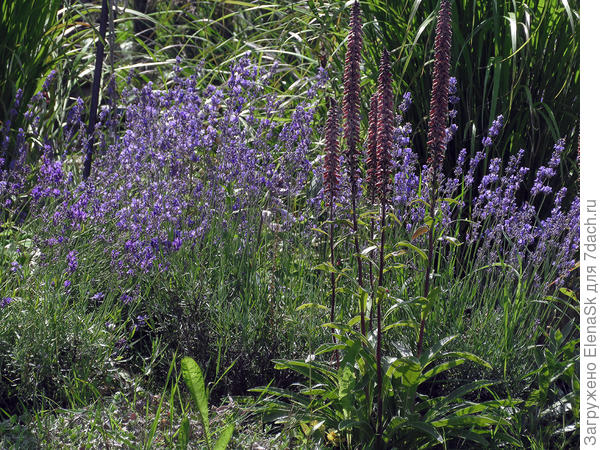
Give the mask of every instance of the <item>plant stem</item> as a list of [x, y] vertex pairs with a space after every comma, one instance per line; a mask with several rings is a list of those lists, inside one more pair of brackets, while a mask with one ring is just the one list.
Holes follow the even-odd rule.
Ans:
[[97, 112], [99, 100], [99, 94], [101, 81], [103, 60], [104, 56], [104, 46], [103, 41], [105, 40], [108, 18], [108, 0], [102, 0], [102, 5], [100, 18], [99, 35], [96, 45], [96, 56], [90, 108], [90, 114], [87, 132], [88, 134], [86, 153], [83, 172], [83, 179], [86, 180], [89, 176], [91, 172], [91, 165], [94, 142], [94, 133], [97, 117]]
[[[356, 180], [352, 180], [352, 193], [351, 197], [352, 207], [352, 219], [354, 239], [354, 244], [357, 262], [358, 274], [358, 283], [361, 290], [361, 294], [362, 296], [363, 282], [363, 277], [362, 262], [360, 256], [360, 250], [358, 236], [358, 226], [356, 212], [356, 199], [358, 192], [358, 188], [356, 184]], [[360, 306], [360, 317], [361, 333], [366, 336], [365, 313], [362, 300], [359, 302]]]
[[[437, 185], [436, 181], [433, 181], [432, 186], [430, 212], [431, 210], [431, 224], [429, 228], [428, 239], [428, 256], [425, 277], [423, 295], [426, 299], [429, 294], [431, 286], [431, 273], [433, 265], [434, 238], [435, 216], [435, 204], [437, 200], [436, 196], [437, 192]], [[425, 323], [426, 321], [425, 314], [423, 314], [420, 324], [419, 335], [417, 346], [417, 357], [421, 356], [424, 334]], [[436, 180], [437, 174], [434, 168], [432, 178]]]
[[[373, 261], [369, 260], [369, 269], [370, 287], [372, 294], [374, 291], [374, 282], [372, 262]], [[372, 216], [370, 226], [370, 241], [373, 241], [375, 224], [375, 220]], [[370, 331], [373, 327], [373, 305], [371, 305], [370, 314]], [[375, 204], [375, 195], [373, 195], [372, 202], [370, 203]]]
[[[382, 448], [382, 416], [383, 400], [382, 377], [382, 371], [381, 362], [382, 356], [381, 352], [382, 340], [381, 307], [382, 297], [377, 300], [377, 337], [376, 352], [377, 374], [377, 411], [376, 434], [376, 448]], [[384, 255], [385, 233], [385, 212], [386, 206], [385, 201], [382, 201], [381, 206], [381, 231], [380, 254], [378, 289], [383, 286], [384, 268]], [[378, 297], [375, 294], [375, 300]]]
[[[334, 201], [333, 194], [331, 194], [330, 201], [330, 231], [329, 235], [330, 239], [330, 260], [333, 269], [335, 267], [334, 246]], [[335, 304], [336, 286], [335, 273], [332, 271], [330, 275], [331, 281], [331, 299], [330, 322], [333, 323], [335, 319]], [[339, 352], [336, 349], [335, 353], [336, 359], [336, 367], [339, 368], [340, 364]], [[335, 329], [332, 328], [332, 339], [335, 345], [337, 341], [335, 335]]]

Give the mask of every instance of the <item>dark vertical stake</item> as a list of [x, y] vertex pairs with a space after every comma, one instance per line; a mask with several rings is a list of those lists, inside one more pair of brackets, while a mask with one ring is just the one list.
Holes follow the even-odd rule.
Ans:
[[87, 128], [88, 137], [86, 153], [83, 172], [83, 180], [87, 179], [90, 175], [94, 141], [94, 130], [96, 125], [98, 104], [104, 54], [104, 42], [106, 33], [108, 18], [108, 0], [102, 0], [102, 5], [100, 19], [99, 37], [96, 46], [96, 57], [93, 82], [88, 129]]

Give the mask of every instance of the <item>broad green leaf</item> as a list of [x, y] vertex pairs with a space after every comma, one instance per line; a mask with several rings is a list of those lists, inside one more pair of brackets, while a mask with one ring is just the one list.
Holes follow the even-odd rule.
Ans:
[[330, 309], [323, 305], [314, 303], [304, 303], [296, 308], [296, 311], [301, 311], [308, 308], [313, 308], [322, 309], [326, 311], [330, 311], [328, 310]]
[[449, 352], [442, 355], [444, 357], [452, 357], [463, 358], [469, 360], [489, 369], [493, 369], [492, 368], [491, 364], [476, 355], [469, 352]]
[[189, 442], [190, 432], [190, 426], [189, 419], [186, 415], [182, 421], [181, 425], [178, 432], [178, 448], [183, 450], [187, 448]]
[[396, 359], [389, 367], [386, 373], [386, 378], [397, 377], [401, 377], [402, 386], [413, 387], [417, 385], [422, 369], [421, 365], [413, 358], [403, 358], [401, 359]]
[[196, 407], [200, 413], [205, 435], [209, 437], [209, 422], [208, 401], [208, 397], [205, 386], [203, 374], [200, 368], [194, 360], [188, 356], [182, 359], [181, 364], [183, 377], [186, 384], [192, 395]]
[[442, 349], [446, 345], [457, 337], [459, 335], [454, 335], [443, 338], [433, 345], [429, 353], [425, 354], [421, 356], [421, 360], [424, 365], [425, 366], [431, 363], [433, 359]]
[[303, 361], [295, 360], [275, 360], [275, 368], [279, 370], [284, 369], [292, 370], [304, 376], [308, 379], [312, 379], [313, 382], [323, 384], [330, 384], [332, 380], [336, 378], [336, 373], [315, 362], [308, 363]]
[[353, 390], [356, 380], [353, 370], [347, 365], [340, 369], [338, 377], [338, 393], [339, 399], [343, 408], [344, 416], [345, 418], [350, 416], [352, 407]]
[[579, 303], [579, 301], [577, 298], [576, 294], [572, 291], [566, 288], [562, 287], [559, 290], [562, 294], [568, 297], [574, 301], [574, 302]]
[[227, 446], [232, 438], [235, 427], [235, 424], [229, 424], [226, 428], [222, 433], [219, 438], [215, 443], [214, 450], [226, 450]]
[[418, 329], [419, 325], [416, 321], [409, 319], [405, 320], [402, 320], [391, 324], [385, 327], [383, 331], [385, 332], [391, 329], [401, 327], [408, 327], [412, 328], [416, 330]]
[[341, 431], [348, 429], [356, 428], [357, 426], [361, 424], [362, 421], [359, 421], [355, 419], [347, 419], [340, 421], [338, 425], [338, 430]]
[[444, 443], [444, 440], [440, 433], [430, 424], [426, 422], [414, 420], [409, 420], [405, 423], [405, 427], [408, 428], [410, 427], [415, 428], [429, 435], [435, 439], [440, 443]]
[[464, 416], [455, 416], [440, 420], [432, 422], [435, 427], [444, 427], [448, 426], [452, 427], [457, 426], [473, 425], [481, 427], [486, 427], [496, 425], [499, 423], [499, 420], [491, 417], [480, 415], [466, 415]]
[[346, 348], [346, 344], [342, 343], [332, 344], [334, 343], [327, 343], [319, 346], [315, 351], [314, 355], [317, 356], [322, 354], [327, 353]]

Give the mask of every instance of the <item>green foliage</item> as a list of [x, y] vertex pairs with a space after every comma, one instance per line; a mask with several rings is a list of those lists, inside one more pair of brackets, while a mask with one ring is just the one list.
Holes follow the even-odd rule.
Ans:
[[[569, 319], [561, 329], [552, 327], [549, 331], [544, 331], [538, 339], [540, 343], [532, 346], [535, 360], [535, 369], [522, 378], [529, 384], [529, 394], [523, 406], [516, 414], [516, 429], [528, 440], [523, 444], [545, 448], [556, 448], [567, 449], [578, 445], [579, 437], [580, 388], [579, 379], [580, 343], [579, 334], [580, 328], [576, 321]], [[578, 306], [566, 305], [565, 310], [573, 308], [578, 316]]]
[[[463, 133], [450, 148], [450, 164], [454, 163], [454, 157], [463, 146], [473, 151], [480, 149], [481, 138], [498, 114], [503, 114], [507, 122], [503, 135], [512, 138], [499, 140], [496, 156], [512, 154], [520, 148], [529, 150], [525, 166], [536, 168], [550, 157], [555, 140], [566, 135], [572, 166], [565, 167], [564, 176], [570, 170], [576, 170], [574, 162], [576, 154], [579, 129], [579, 0], [549, 2], [541, 0], [527, 1], [497, 0], [486, 2], [475, 0], [453, 1], [452, 74], [458, 79], [459, 113], [456, 121]], [[375, 79], [379, 42], [392, 50], [394, 78], [400, 83], [396, 92], [412, 91], [416, 114], [411, 113], [410, 120], [417, 125], [417, 140], [412, 144], [418, 149], [425, 149], [425, 130], [431, 82], [429, 66], [432, 62], [437, 0], [369, 0], [361, 2], [365, 13], [366, 57], [367, 79]]]
[[[296, 371], [304, 379], [289, 390], [268, 386], [251, 390], [268, 396], [259, 410], [265, 420], [291, 425], [297, 428], [297, 437], [307, 445], [318, 443], [351, 448], [361, 445], [365, 448], [375, 448], [375, 413], [373, 401], [376, 390], [376, 352], [373, 333], [367, 339], [346, 324], [327, 324], [343, 331], [337, 336], [339, 344], [324, 344], [305, 360], [276, 360], [276, 368]], [[404, 448], [428, 448], [438, 443], [467, 441], [481, 445], [489, 445], [488, 439], [493, 437], [495, 442], [515, 440], [501, 430], [508, 424], [503, 417], [502, 408], [513, 403], [499, 400], [481, 401], [478, 393], [495, 383], [481, 379], [464, 385], [445, 395], [428, 391], [427, 386], [441, 374], [468, 361], [491, 369], [490, 365], [471, 353], [445, 351], [446, 345], [458, 336], [453, 336], [442, 340], [419, 358], [406, 351], [400, 343], [392, 344], [398, 353], [384, 357], [383, 392], [384, 439], [386, 448], [396, 446]], [[338, 369], [332, 368], [322, 357], [339, 350], [341, 362]]]
[[[218, 218], [205, 236], [207, 245], [181, 249], [170, 261], [170, 270], [145, 282], [144, 310], [153, 326], [145, 331], [144, 343], [159, 338], [173, 352], [189, 355], [205, 368], [203, 372], [215, 380], [224, 367], [234, 366], [222, 378], [215, 392], [218, 396], [226, 393], [241, 394], [264, 379], [277, 376], [279, 382], [289, 382], [288, 377], [273, 370], [269, 361], [287, 355], [301, 355], [319, 336], [312, 333], [299, 318], [295, 309], [306, 298], [313, 298], [320, 294], [317, 274], [310, 272], [311, 255], [302, 248], [299, 237], [292, 231], [283, 236], [264, 227], [259, 235], [258, 210], [248, 211], [248, 234], [237, 232], [236, 217], [229, 217], [229, 226], [226, 231]], [[167, 368], [163, 362], [157, 376], [158, 380], [163, 378]], [[304, 315], [304, 319], [314, 324], [317, 319], [311, 315]]]
[[0, 34], [3, 38], [0, 42], [0, 105], [0, 122], [3, 123], [7, 120], [10, 107], [13, 103], [17, 89], [23, 89], [23, 101], [25, 105], [39, 87], [39, 80], [53, 67], [56, 62], [54, 53], [60, 49], [61, 45], [59, 38], [63, 31], [59, 25], [59, 12], [62, 2], [58, 0], [51, 0], [40, 3], [34, 0], [15, 0], [2, 2], [0, 13]]
[[[0, 407], [10, 412], [25, 405], [68, 406], [84, 405], [118, 386], [118, 371], [122, 358], [119, 340], [129, 335], [124, 325], [114, 325], [121, 312], [121, 306], [112, 298], [106, 299], [100, 307], [92, 304], [86, 294], [64, 288], [61, 280], [49, 276], [41, 284], [33, 286], [17, 295], [9, 307], [0, 312], [0, 367], [2, 375], [0, 382]], [[111, 329], [106, 325], [112, 323], [115, 329]]]
[[[208, 399], [209, 395], [206, 388], [202, 371], [195, 361], [192, 358], [186, 357], [181, 360], [182, 373], [185, 383], [191, 393], [195, 404], [200, 413], [207, 447], [216, 450], [225, 450], [232, 437], [234, 429], [234, 424], [229, 425], [223, 432], [217, 440], [213, 448], [211, 444], [208, 408]], [[182, 424], [182, 430], [180, 433], [180, 444], [183, 448], [187, 448], [188, 443], [186, 439], [189, 432], [189, 422], [186, 417]]]

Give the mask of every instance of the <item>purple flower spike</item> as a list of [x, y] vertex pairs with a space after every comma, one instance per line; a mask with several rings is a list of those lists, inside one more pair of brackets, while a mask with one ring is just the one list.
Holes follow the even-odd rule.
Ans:
[[554, 151], [547, 166], [540, 166], [536, 174], [536, 178], [533, 186], [531, 190], [531, 195], [534, 196], [541, 192], [545, 195], [552, 193], [552, 188], [544, 184], [545, 181], [553, 177], [556, 173], [556, 169], [560, 163], [561, 155], [565, 147], [565, 139], [559, 139], [554, 146]]
[[328, 205], [332, 204], [338, 190], [339, 180], [339, 167], [340, 163], [339, 158], [339, 130], [338, 117], [339, 113], [336, 101], [332, 97], [330, 104], [326, 128], [326, 152], [324, 164], [325, 168], [324, 173], [324, 189], [327, 199]]
[[382, 203], [386, 202], [387, 195], [390, 189], [391, 159], [391, 151], [393, 140], [393, 129], [394, 113], [390, 58], [387, 50], [384, 50], [380, 64], [378, 83], [378, 111], [377, 134], [377, 188], [380, 199]]
[[357, 146], [359, 137], [360, 127], [360, 67], [362, 43], [361, 13], [359, 3], [357, 0], [353, 5], [350, 24], [350, 31], [348, 39], [348, 46], [345, 59], [344, 82], [343, 112], [345, 121], [344, 130], [344, 137], [347, 143], [347, 158], [350, 170], [349, 173], [352, 185], [356, 183], [358, 176]]
[[377, 138], [378, 116], [378, 96], [376, 92], [371, 98], [370, 103], [369, 122], [367, 144], [367, 156], [366, 165], [367, 169], [366, 174], [366, 181], [368, 188], [369, 196], [373, 202], [376, 195], [377, 169]]
[[492, 125], [488, 131], [488, 135], [482, 139], [482, 143], [484, 147], [489, 147], [493, 144], [492, 137], [498, 136], [504, 124], [504, 119], [503, 115], [499, 115], [492, 123]]
[[446, 145], [446, 124], [448, 116], [448, 110], [450, 79], [451, 22], [451, 12], [449, 0], [441, 0], [441, 4], [437, 22], [435, 42], [435, 56], [432, 93], [430, 105], [428, 140], [427, 144], [429, 155], [428, 165], [433, 168], [433, 172], [437, 175], [443, 161]]
[[77, 252], [74, 249], [67, 254], [67, 258], [68, 268], [69, 273], [73, 273], [77, 270], [78, 266]]

